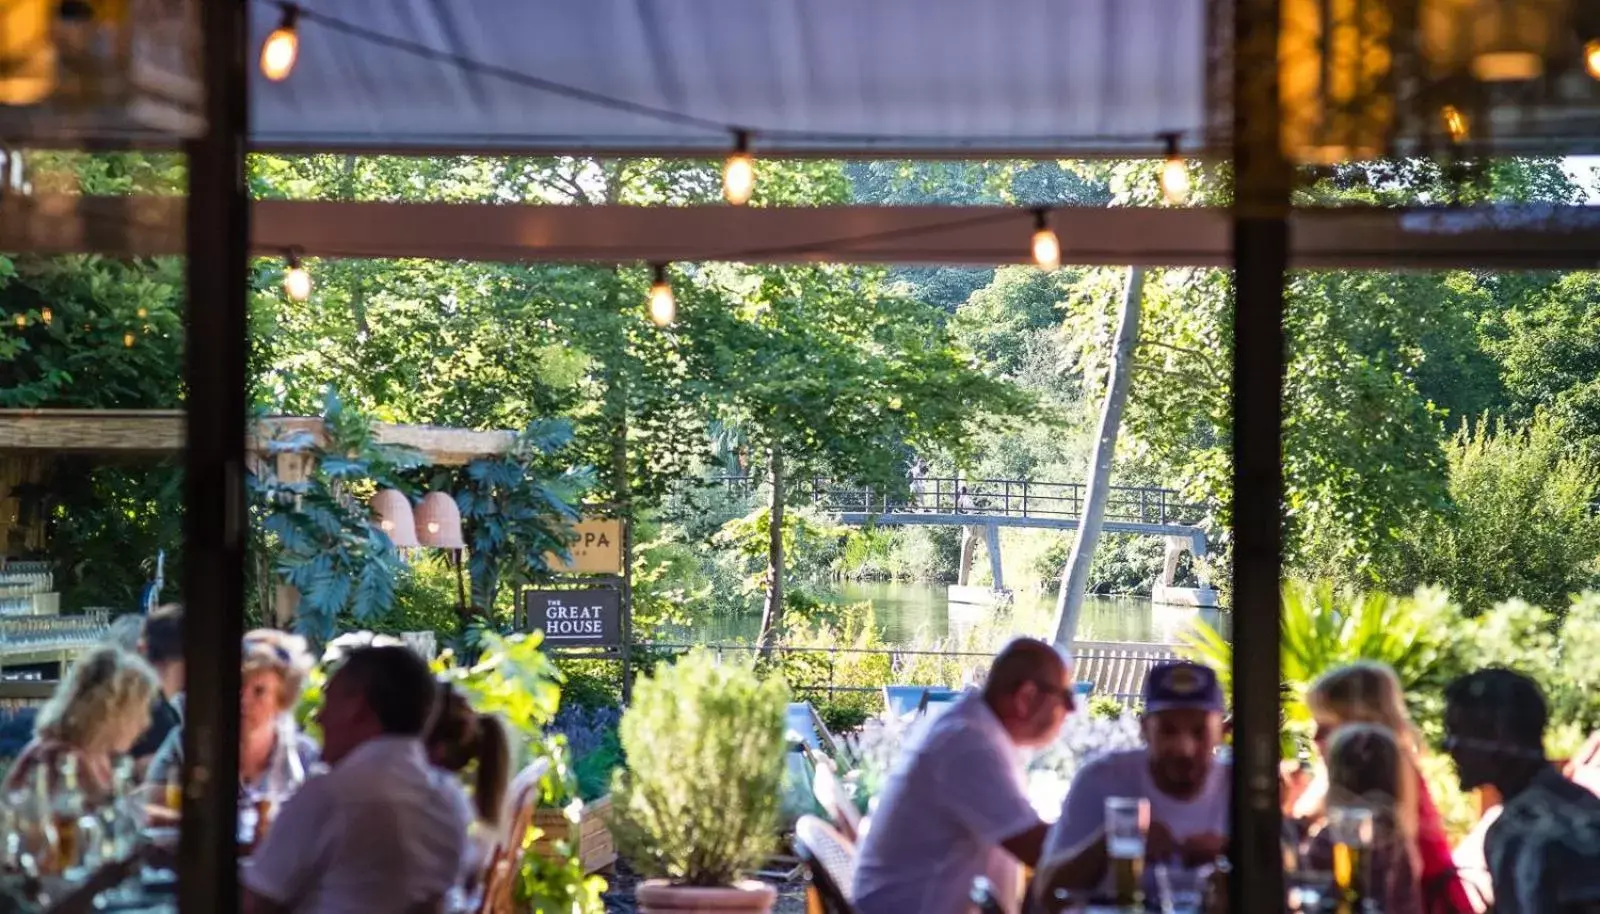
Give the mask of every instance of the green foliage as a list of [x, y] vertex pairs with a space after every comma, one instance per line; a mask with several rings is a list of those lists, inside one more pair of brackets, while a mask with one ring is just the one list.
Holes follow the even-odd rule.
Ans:
[[1517, 301], [1490, 324], [1486, 348], [1496, 356], [1503, 370], [1504, 382], [1519, 417], [1530, 417], [1541, 409], [1562, 422], [1579, 439], [1588, 443], [1600, 438], [1600, 273], [1583, 272], [1564, 275], [1554, 282], [1534, 287]]
[[[1395, 669], [1416, 717], [1437, 716], [1437, 701], [1444, 685], [1457, 669], [1451, 632], [1458, 614], [1442, 591], [1421, 589], [1412, 597], [1397, 597], [1379, 593], [1364, 593], [1323, 583], [1288, 582], [1284, 585], [1280, 645], [1287, 725], [1293, 732], [1309, 735], [1310, 715], [1304, 704], [1305, 691], [1321, 674], [1359, 659], [1381, 662]], [[1202, 621], [1185, 638], [1194, 657], [1216, 669], [1225, 689], [1232, 690], [1232, 644]]]
[[1108, 719], [1120, 719], [1128, 710], [1120, 700], [1111, 696], [1101, 695], [1094, 695], [1089, 698], [1088, 712], [1092, 717]]
[[1591, 505], [1600, 489], [1600, 465], [1590, 444], [1565, 424], [1541, 411], [1525, 426], [1484, 418], [1474, 426], [1464, 426], [1448, 451], [1450, 509], [1416, 516], [1402, 533], [1389, 579], [1401, 586], [1435, 584], [1446, 588], [1470, 615], [1482, 612], [1496, 602], [1517, 597], [1543, 606], [1563, 606], [1571, 595], [1594, 584], [1600, 553], [1600, 521]]
[[1592, 660], [1600, 649], [1600, 593], [1589, 592], [1576, 597], [1566, 608], [1544, 609], [1518, 599], [1499, 604], [1463, 627], [1460, 633], [1463, 665], [1472, 667], [1498, 665], [1516, 669], [1538, 681], [1550, 707], [1553, 731], [1565, 725], [1581, 735], [1600, 728], [1600, 670]]
[[819, 620], [798, 631], [789, 631], [772, 660], [766, 662], [764, 671], [782, 678], [791, 692], [812, 703], [829, 731], [841, 734], [859, 729], [868, 718], [884, 710], [880, 686], [897, 681], [886, 646], [880, 636], [871, 602], [832, 608], [833, 621]]
[[[377, 444], [367, 417], [347, 408], [331, 388], [326, 394], [322, 415], [327, 441], [319, 445], [309, 434], [297, 432], [266, 444], [269, 458], [249, 480], [257, 555], [269, 562], [274, 576], [301, 593], [295, 625], [300, 632], [323, 642], [335, 636], [341, 615], [348, 613], [362, 623], [386, 612], [393, 607], [396, 584], [407, 569], [390, 539], [372, 520], [365, 501], [376, 488], [396, 485], [400, 471], [420, 465], [421, 457], [403, 449]], [[311, 459], [314, 463], [305, 481], [287, 481], [279, 477], [274, 464], [279, 454]]]
[[621, 853], [642, 872], [692, 886], [729, 885], [764, 862], [775, 846], [785, 753], [784, 725], [787, 691], [779, 679], [761, 679], [748, 667], [731, 663], [719, 664], [706, 652], [696, 651], [637, 684], [634, 701], [622, 718], [621, 738], [630, 766], [614, 778], [612, 827]]
[[[833, 566], [847, 531], [826, 515], [812, 508], [789, 508], [784, 514], [782, 536], [783, 548], [790, 571], [801, 578], [825, 573]], [[729, 521], [713, 540], [713, 544], [725, 550], [744, 578], [744, 588], [747, 593], [756, 593], [765, 588], [771, 511], [763, 506], [746, 516]]]
[[461, 473], [435, 480], [435, 486], [453, 484], [469, 551], [472, 607], [492, 618], [502, 601], [508, 605], [516, 592], [548, 569], [544, 557], [548, 553], [564, 554], [572, 537], [571, 526], [579, 518], [578, 501], [595, 483], [591, 468], [560, 467], [558, 462], [574, 438], [571, 424], [564, 420], [535, 421], [519, 434], [510, 452], [471, 461]]

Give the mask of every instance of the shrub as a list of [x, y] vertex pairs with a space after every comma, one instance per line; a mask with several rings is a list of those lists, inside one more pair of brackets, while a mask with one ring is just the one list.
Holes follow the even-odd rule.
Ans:
[[613, 776], [613, 828], [619, 850], [642, 873], [693, 886], [729, 885], [764, 862], [775, 846], [785, 756], [784, 717], [789, 694], [780, 679], [758, 677], [750, 667], [731, 663], [717, 664], [708, 653], [698, 650], [640, 682], [621, 723], [621, 741], [630, 766]]
[[1594, 584], [1600, 548], [1600, 519], [1590, 506], [1600, 484], [1600, 464], [1586, 447], [1574, 444], [1560, 424], [1541, 414], [1523, 428], [1484, 418], [1474, 427], [1464, 427], [1448, 452], [1450, 511], [1422, 514], [1401, 535], [1385, 579], [1404, 587], [1427, 584], [1445, 587], [1471, 616], [1485, 611], [1496, 602], [1515, 598], [1550, 607], [1564, 606], [1572, 595]]

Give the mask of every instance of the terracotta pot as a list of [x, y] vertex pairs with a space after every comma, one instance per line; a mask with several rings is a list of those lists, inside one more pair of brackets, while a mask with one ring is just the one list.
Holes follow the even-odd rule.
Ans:
[[751, 914], [767, 914], [774, 905], [777, 893], [773, 886], [749, 879], [730, 887], [691, 887], [674, 885], [662, 880], [651, 880], [637, 885], [635, 892], [636, 901], [641, 914], [690, 914], [694, 912], [747, 912]]

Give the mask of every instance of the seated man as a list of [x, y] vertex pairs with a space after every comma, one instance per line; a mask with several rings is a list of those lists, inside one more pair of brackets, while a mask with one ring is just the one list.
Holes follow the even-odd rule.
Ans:
[[137, 766], [137, 775], [142, 779], [151, 761], [171, 733], [181, 725], [186, 666], [183, 649], [183, 609], [181, 605], [169, 604], [157, 608], [144, 618], [136, 647], [156, 671], [161, 686], [152, 702], [150, 726], [129, 751]]
[[1493, 785], [1503, 797], [1500, 814], [1484, 835], [1484, 853], [1493, 887], [1495, 910], [1504, 914], [1522, 914], [1600, 910], [1600, 797], [1563, 777], [1546, 758], [1542, 742], [1549, 712], [1536, 683], [1511, 670], [1490, 668], [1474, 672], [1452, 683], [1446, 691], [1445, 748], [1454, 760], [1464, 790]]
[[1215, 758], [1223, 730], [1224, 700], [1214, 671], [1200, 664], [1180, 661], [1160, 664], [1150, 670], [1143, 689], [1145, 748], [1108, 754], [1085, 766], [1076, 776], [1063, 805], [1062, 815], [1049, 835], [1034, 890], [1046, 899], [1059, 890], [1082, 895], [1109, 893], [1111, 877], [1105, 835], [1106, 798], [1144, 798], [1149, 805], [1144, 893], [1156, 898], [1153, 864], [1173, 864], [1192, 869], [1214, 861], [1225, 850], [1230, 814], [1231, 768]]
[[421, 737], [431, 718], [439, 689], [423, 659], [406, 647], [385, 646], [351, 651], [328, 683], [319, 719], [324, 735], [323, 759], [332, 770], [308, 781], [287, 802], [241, 874], [245, 914], [300, 912], [307, 914], [391, 914], [437, 908], [459, 874], [473, 815], [461, 790], [433, 774]]
[[854, 899], [860, 914], [966, 914], [974, 878], [987, 872], [992, 853], [1001, 848], [1026, 865], [1035, 864], [1047, 829], [1025, 796], [1021, 750], [1045, 746], [1055, 739], [1074, 702], [1067, 661], [1053, 647], [1041, 641], [1018, 638], [997, 655], [981, 692], [967, 692], [908, 746], [890, 776], [857, 862]]

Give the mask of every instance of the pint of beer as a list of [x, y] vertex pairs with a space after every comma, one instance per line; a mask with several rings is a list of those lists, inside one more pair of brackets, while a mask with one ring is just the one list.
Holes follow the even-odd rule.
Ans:
[[175, 812], [181, 813], [183, 801], [183, 792], [180, 773], [174, 772], [165, 780], [163, 799], [165, 807]]
[[1137, 907], [1143, 904], [1142, 881], [1149, 813], [1148, 801], [1143, 798], [1109, 797], [1106, 801], [1106, 824], [1105, 829], [1108, 864], [1111, 870], [1115, 904], [1120, 907]]
[[1371, 809], [1355, 806], [1334, 806], [1329, 808], [1327, 828], [1333, 841], [1332, 863], [1333, 875], [1337, 893], [1342, 903], [1339, 907], [1359, 911], [1363, 908], [1367, 892], [1365, 863], [1373, 840], [1373, 815]]

